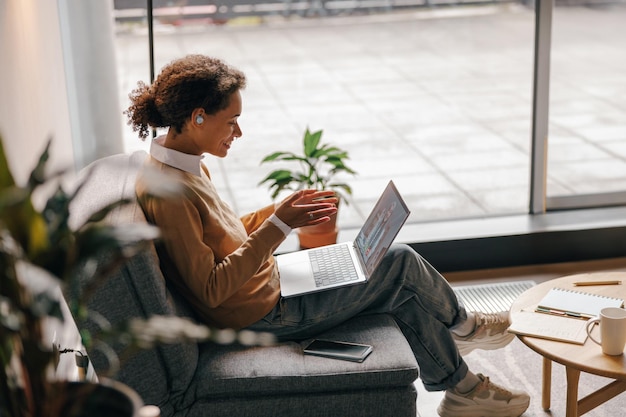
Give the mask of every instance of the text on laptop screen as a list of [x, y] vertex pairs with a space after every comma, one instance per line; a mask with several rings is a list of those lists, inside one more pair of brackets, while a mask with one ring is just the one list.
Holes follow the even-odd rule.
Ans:
[[356, 245], [357, 249], [360, 253], [365, 264], [366, 274], [371, 274], [378, 263], [379, 259], [385, 253], [385, 249], [391, 245], [398, 231], [402, 226], [408, 216], [409, 211], [394, 185], [392, 183], [391, 186], [387, 187], [358, 234], [356, 240]]

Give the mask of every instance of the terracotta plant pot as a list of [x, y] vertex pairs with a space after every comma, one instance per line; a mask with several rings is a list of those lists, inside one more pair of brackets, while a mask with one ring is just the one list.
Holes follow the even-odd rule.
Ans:
[[301, 227], [297, 230], [300, 246], [300, 248], [305, 249], [318, 247], [336, 243], [339, 230], [336, 224], [337, 220], [337, 213], [336, 215], [331, 216], [329, 221], [318, 225]]

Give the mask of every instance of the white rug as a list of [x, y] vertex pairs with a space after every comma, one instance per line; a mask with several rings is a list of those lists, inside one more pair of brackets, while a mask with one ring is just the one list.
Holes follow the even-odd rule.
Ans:
[[[476, 373], [482, 373], [490, 377], [492, 381], [507, 388], [523, 389], [531, 395], [531, 402], [528, 410], [524, 413], [522, 417], [558, 417], [565, 416], [565, 391], [566, 383], [564, 366], [553, 362], [552, 377], [552, 384], [551, 407], [550, 411], [543, 411], [541, 403], [541, 384], [542, 358], [515, 338], [512, 343], [502, 349], [490, 351], [474, 351], [465, 358], [471, 370]], [[417, 381], [418, 397], [417, 403], [418, 417], [437, 417], [436, 408], [442, 397], [442, 393], [426, 393], [420, 381]], [[584, 417], [620, 417], [626, 415], [626, 393], [623, 393], [589, 412]], [[579, 386], [579, 399], [610, 382], [610, 379], [586, 374], [581, 374]]]

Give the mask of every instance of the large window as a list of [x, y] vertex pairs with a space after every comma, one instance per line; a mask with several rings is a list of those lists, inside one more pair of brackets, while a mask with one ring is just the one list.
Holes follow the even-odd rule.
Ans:
[[618, 204], [626, 204], [626, 48], [626, 3], [600, 3], [596, 1], [581, 7], [556, 7], [553, 16], [549, 120], [547, 201], [548, 209], [555, 208]]
[[[236, 210], [243, 213], [270, 202], [267, 190], [256, 185], [273, 166], [259, 166], [261, 157], [273, 150], [298, 149], [305, 128], [324, 129], [324, 138], [350, 151], [352, 165], [360, 175], [347, 179], [354, 187], [353, 202], [339, 212], [342, 227], [359, 226], [388, 179], [394, 179], [412, 209], [411, 222], [529, 213], [533, 190], [531, 170], [545, 169], [533, 151], [533, 107], [538, 99], [533, 93], [535, 54], [535, 8], [521, 3], [495, 2], [460, 6], [438, 2], [439, 6], [392, 7], [395, 3], [351, 2], [369, 7], [358, 10], [340, 9], [350, 2], [325, 2], [327, 7], [320, 10], [320, 2], [255, 2], [259, 13], [222, 5], [188, 1], [186, 7], [165, 9], [154, 3], [154, 66], [157, 72], [166, 62], [192, 52], [217, 56], [242, 69], [249, 78], [241, 121], [244, 136], [224, 160], [207, 159], [214, 179]], [[625, 173], [618, 174], [626, 152], [618, 131], [626, 124], [618, 109], [624, 110], [623, 31], [619, 39], [619, 12], [580, 6], [557, 7], [554, 25], [554, 61], [550, 103], [545, 89], [539, 93], [550, 109], [549, 174], [540, 189], [543, 198], [563, 194], [587, 193], [589, 189], [578, 178], [585, 172], [596, 176], [612, 192], [626, 189]], [[137, 80], [149, 81], [149, 40], [145, 7], [124, 10], [124, 0], [117, 0], [117, 48], [122, 105]], [[127, 127], [126, 140], [128, 150], [147, 149]], [[609, 16], [592, 25], [582, 15]], [[614, 44], [607, 43], [602, 32], [614, 31]], [[299, 8], [297, 13], [281, 10], [286, 3]], [[549, 60], [542, 70], [549, 86]], [[586, 53], [591, 41], [593, 54]]]

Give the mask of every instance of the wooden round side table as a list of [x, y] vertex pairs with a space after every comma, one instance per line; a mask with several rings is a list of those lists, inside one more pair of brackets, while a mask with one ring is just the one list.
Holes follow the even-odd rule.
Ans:
[[[545, 410], [550, 409], [552, 361], [565, 365], [567, 386], [566, 401], [566, 417], [578, 417], [626, 390], [626, 362], [625, 355], [617, 356], [604, 355], [598, 345], [589, 340], [583, 345], [555, 341], [527, 336], [517, 336], [527, 346], [543, 357], [542, 396], [542, 405]], [[601, 272], [595, 273], [571, 275], [544, 282], [527, 290], [518, 297], [511, 307], [511, 320], [514, 324], [516, 317], [523, 309], [527, 310], [536, 306], [546, 293], [553, 287], [563, 288], [626, 299], [626, 272]], [[597, 375], [613, 379], [611, 383], [579, 400], [578, 395], [578, 385], [581, 372]], [[622, 281], [622, 285], [594, 285], [579, 287], [572, 283], [579, 281], [612, 281], [614, 280]]]

